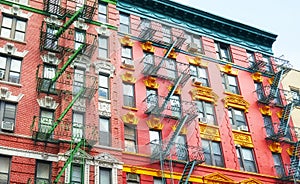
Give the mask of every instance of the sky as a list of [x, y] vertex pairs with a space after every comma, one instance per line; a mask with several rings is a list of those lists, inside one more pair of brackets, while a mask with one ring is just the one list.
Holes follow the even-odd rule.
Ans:
[[173, 1], [199, 9], [206, 12], [210, 13], [235, 21], [269, 32], [278, 35], [276, 40], [273, 45], [274, 57], [281, 57], [282, 59], [289, 60], [294, 69], [300, 70], [300, 57], [296, 57], [300, 54], [300, 0], [252, 0], [248, 1], [242, 0], [173, 0]]

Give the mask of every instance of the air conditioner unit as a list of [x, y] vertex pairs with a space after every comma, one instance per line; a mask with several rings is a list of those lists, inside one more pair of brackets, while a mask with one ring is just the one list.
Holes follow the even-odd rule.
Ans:
[[202, 83], [200, 79], [196, 77], [192, 79], [192, 81], [194, 84], [201, 85]]
[[189, 43], [187, 47], [187, 50], [190, 52], [197, 52], [198, 50], [198, 45], [195, 43]]
[[134, 64], [133, 60], [124, 58], [122, 60], [122, 64], [128, 67], [134, 67]]
[[241, 125], [237, 127], [238, 130], [243, 131], [248, 131], [248, 127], [245, 125]]
[[1, 125], [1, 129], [4, 130], [9, 131], [13, 131], [14, 129], [14, 122], [2, 121]]
[[208, 121], [206, 117], [201, 117], [200, 119], [199, 117], [199, 121], [202, 123], [206, 123], [204, 124], [208, 123]]
[[137, 174], [128, 173], [127, 178], [128, 181], [132, 181], [139, 182], [139, 178]]
[[5, 75], [4, 71], [0, 71], [0, 79], [4, 79], [4, 73]]

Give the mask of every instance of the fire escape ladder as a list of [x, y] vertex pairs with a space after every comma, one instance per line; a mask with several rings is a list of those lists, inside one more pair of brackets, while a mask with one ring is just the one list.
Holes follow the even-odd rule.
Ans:
[[67, 113], [72, 107], [79, 97], [81, 97], [85, 91], [85, 87], [81, 87], [81, 88], [74, 98], [72, 100], [68, 106], [66, 108], [55, 122], [51, 128], [51, 130], [50, 128], [46, 135], [46, 140], [48, 140], [51, 136], [55, 129], [59, 124]]
[[283, 137], [286, 135], [288, 128], [291, 112], [293, 108], [294, 104], [292, 103], [290, 103], [284, 107], [284, 111], [283, 112], [281, 120], [280, 118], [280, 123], [278, 131], [278, 136]]
[[270, 92], [268, 96], [266, 97], [265, 102], [269, 103], [272, 100], [277, 97], [279, 89], [279, 85], [281, 80], [284, 73], [284, 69], [281, 70], [275, 74], [273, 81], [270, 87]]
[[198, 162], [195, 160], [191, 160], [193, 161], [188, 161], [185, 166], [184, 169], [182, 176], [178, 184], [187, 184], [190, 182], [188, 182], [191, 175], [194, 169]]
[[293, 177], [295, 179], [299, 178], [300, 174], [300, 168], [299, 163], [300, 163], [299, 159], [300, 155], [300, 143], [299, 141], [294, 144], [294, 147], [291, 158], [291, 163], [290, 167], [288, 171], [288, 175], [289, 177]]
[[72, 161], [79, 148], [85, 143], [85, 140], [84, 139], [80, 139], [82, 140], [78, 142], [74, 149], [70, 152], [70, 156], [69, 157], [66, 161], [64, 165], [56, 177], [55, 181], [54, 179], [54, 184], [58, 183], [60, 178], [63, 174], [65, 170]]

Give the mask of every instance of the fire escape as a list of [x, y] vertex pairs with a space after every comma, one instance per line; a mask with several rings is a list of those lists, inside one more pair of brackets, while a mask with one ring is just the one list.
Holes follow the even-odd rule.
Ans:
[[[53, 183], [58, 183], [65, 170], [72, 161], [75, 155], [80, 148], [87, 146], [91, 147], [95, 142], [95, 126], [84, 122], [84, 127], [80, 128], [82, 132], [77, 137], [72, 130], [72, 122], [65, 120], [67, 114], [77, 101], [83, 101], [83, 104], [87, 105], [86, 98], [89, 102], [93, 97], [98, 87], [96, 76], [79, 73], [75, 73], [72, 67], [76, 62], [84, 59], [89, 62], [97, 46], [97, 39], [96, 35], [84, 32], [81, 36], [76, 35], [76, 28], [71, 28], [73, 23], [77, 22], [81, 23], [91, 21], [94, 15], [97, 5], [97, 1], [87, 1], [83, 4], [78, 1], [67, 0], [58, 4], [59, 1], [44, 0], [44, 9], [49, 15], [48, 19], [57, 20], [64, 23], [62, 26], [54, 22], [44, 21], [41, 26], [40, 39], [40, 48], [41, 54], [48, 53], [52, 56], [62, 61], [56, 65], [61, 68], [54, 68], [51, 75], [45, 75], [45, 71], [50, 68], [43, 64], [38, 66], [37, 73], [37, 92], [46, 94], [45, 100], [53, 98], [49, 95], [57, 96], [61, 101], [65, 100], [68, 104], [62, 109], [60, 114], [57, 119], [34, 116], [31, 128], [34, 141], [40, 141], [45, 143], [45, 147], [48, 142], [55, 143], [65, 142], [70, 143], [70, 156], [65, 162], [64, 166], [60, 169]], [[75, 77], [83, 79], [82, 82], [75, 81]], [[46, 120], [48, 127], [41, 127]]]
[[[182, 33], [176, 33], [170, 34], [171, 32], [166, 32], [158, 22], [149, 22], [149, 26], [143, 26], [143, 21], [139, 27], [140, 32], [138, 36], [141, 42], [146, 42], [148, 41], [161, 47], [167, 49], [163, 57], [157, 56], [154, 55], [149, 63], [149, 57], [145, 56], [141, 62], [144, 66], [142, 73], [146, 76], [158, 77], [167, 81], [171, 82], [172, 86], [167, 95], [166, 96], [148, 95], [144, 101], [147, 107], [145, 113], [151, 116], [168, 119], [177, 121], [177, 124], [173, 134], [166, 140], [162, 141], [158, 144], [151, 145], [156, 148], [152, 150], [151, 161], [159, 160], [162, 173], [164, 173], [165, 163], [167, 159], [172, 160], [173, 150], [177, 148], [177, 160], [184, 160], [185, 166], [179, 183], [187, 183], [191, 175], [197, 164], [204, 162], [204, 156], [200, 147], [181, 145], [175, 142], [184, 126], [190, 124], [197, 116], [197, 112], [196, 105], [190, 101], [181, 101], [178, 99], [174, 98], [175, 91], [180, 87], [184, 86], [190, 77], [189, 70], [189, 65], [175, 61], [174, 62], [173, 66], [170, 67], [170, 60], [168, 57], [170, 53], [179, 49], [185, 41]], [[171, 39], [166, 41], [160, 35], [166, 35]], [[162, 174], [162, 181], [165, 182], [164, 174]], [[171, 168], [169, 168], [171, 173]]]
[[[295, 100], [294, 98], [286, 97], [291, 96], [291, 92], [280, 89], [280, 83], [285, 74], [291, 70], [291, 67], [288, 61], [278, 58], [273, 58], [275, 62], [273, 66], [277, 72], [273, 74], [265, 70], [265, 61], [258, 61], [252, 64], [249, 69], [253, 72], [259, 72], [266, 75], [271, 75], [273, 79], [271, 86], [264, 86], [263, 89], [257, 89], [257, 93], [263, 94], [262, 97], [257, 101], [261, 103], [268, 105], [273, 103], [274, 99], [278, 98], [280, 94], [285, 94], [286, 105], [283, 107], [279, 124], [278, 125], [277, 132], [273, 131], [274, 132], [265, 139], [277, 142], [285, 141], [285, 137], [289, 134], [289, 128], [290, 130], [289, 124], [291, 117], [291, 113], [294, 107], [299, 106], [299, 100]], [[291, 179], [295, 182], [300, 179], [300, 164], [299, 166], [300, 160], [300, 144], [299, 140], [294, 141], [292, 140], [287, 142], [292, 144], [294, 148], [291, 158], [291, 163], [289, 169], [288, 167], [287, 175], [280, 178], [283, 180], [291, 180]], [[268, 128], [273, 129], [273, 125], [270, 124], [271, 127], [265, 127]]]

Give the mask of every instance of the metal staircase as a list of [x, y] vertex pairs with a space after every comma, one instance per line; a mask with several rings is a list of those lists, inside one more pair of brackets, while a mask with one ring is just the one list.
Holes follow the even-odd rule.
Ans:
[[288, 174], [280, 179], [284, 180], [293, 180], [295, 184], [299, 182], [296, 182], [300, 180], [300, 141], [296, 141], [298, 142], [294, 143], [294, 147], [291, 158], [291, 163], [289, 168], [288, 169]]
[[199, 162], [200, 161], [194, 160], [190, 161], [188, 161], [185, 166], [184, 169], [182, 176], [178, 184], [187, 184], [189, 183], [189, 179], [195, 167]]

